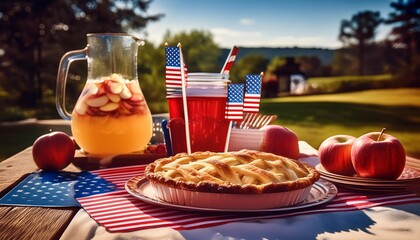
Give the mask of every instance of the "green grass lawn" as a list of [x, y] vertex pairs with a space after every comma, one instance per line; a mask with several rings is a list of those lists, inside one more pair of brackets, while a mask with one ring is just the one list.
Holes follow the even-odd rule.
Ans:
[[[306, 141], [317, 149], [321, 142], [328, 137], [337, 134], [348, 134], [356, 137], [368, 132], [379, 131], [384, 127], [388, 128], [386, 132], [400, 139], [409, 155], [420, 159], [420, 88], [417, 89], [394, 89], [362, 91], [349, 93], [285, 97], [269, 99], [263, 99], [261, 106], [261, 112], [267, 114], [277, 114], [278, 118], [275, 123], [289, 128], [296, 132], [300, 140]], [[16, 126], [0, 126], [0, 161], [30, 146], [37, 137], [50, 131], [62, 131], [70, 133], [70, 127], [63, 125], [43, 125], [29, 124]]]
[[331, 84], [332, 82], [353, 81], [357, 82], [362, 81], [391, 81], [392, 79], [392, 75], [388, 74], [384, 74], [380, 75], [376, 75], [356, 76], [344, 76], [324, 77], [314, 77], [309, 79], [309, 82], [321, 84]]
[[357, 91], [369, 89], [375, 89], [390, 88], [395, 87], [400, 85], [401, 83], [395, 80], [392, 75], [388, 74], [384, 74], [382, 75], [377, 75], [355, 76], [342, 76], [320, 77], [309, 78], [308, 81], [309, 91], [315, 93], [333, 93], [344, 92]]
[[261, 111], [266, 114], [277, 114], [278, 118], [275, 123], [285, 126], [296, 132], [300, 140], [304, 140], [308, 142], [317, 149], [321, 142], [328, 137], [337, 134], [349, 134], [357, 137], [365, 133], [375, 131], [379, 131], [384, 127], [388, 128], [386, 132], [400, 139], [404, 146], [408, 155], [420, 158], [420, 89], [387, 89], [385, 90], [372, 90], [348, 93], [274, 98], [275, 99], [264, 99], [261, 105]]

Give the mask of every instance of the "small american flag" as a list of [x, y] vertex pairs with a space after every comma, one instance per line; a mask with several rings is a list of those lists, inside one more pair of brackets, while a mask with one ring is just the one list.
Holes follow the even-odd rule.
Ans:
[[165, 48], [166, 58], [166, 69], [165, 73], [166, 79], [166, 84], [167, 92], [169, 92], [182, 87], [181, 66], [182, 65], [184, 65], [184, 72], [185, 80], [187, 77], [187, 69], [185, 65], [186, 64], [181, 64], [180, 49], [181, 48], [175, 47], [167, 47]]
[[243, 118], [243, 102], [244, 96], [243, 98], [244, 85], [242, 84], [229, 84], [228, 87], [228, 100], [226, 108], [225, 118], [227, 119], [234, 120], [242, 120]]
[[249, 74], [247, 75], [246, 76], [246, 83], [244, 99], [244, 112], [259, 112], [261, 93], [261, 83], [262, 79], [261, 75], [253, 74]]

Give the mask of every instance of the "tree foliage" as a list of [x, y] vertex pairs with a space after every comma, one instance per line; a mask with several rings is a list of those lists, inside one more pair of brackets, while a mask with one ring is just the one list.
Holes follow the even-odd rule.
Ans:
[[207, 31], [195, 30], [190, 31], [192, 32], [180, 32], [174, 35], [168, 31], [164, 37], [164, 41], [170, 45], [175, 46], [181, 42], [184, 59], [190, 72], [221, 72], [217, 65], [217, 61], [221, 54], [219, 46], [214, 42], [213, 37], [211, 33]]
[[270, 60], [266, 58], [262, 55], [256, 54], [249, 54], [240, 59], [241, 60], [236, 61], [231, 70], [230, 74], [230, 78], [233, 82], [244, 83], [245, 83], [245, 76], [248, 74], [260, 74], [261, 72], [265, 72], [268, 64], [269, 64]]
[[389, 17], [386, 21], [387, 24], [393, 24], [394, 26], [392, 29], [390, 34], [393, 39], [392, 40], [396, 47], [406, 49], [406, 54], [405, 59], [408, 64], [410, 64], [413, 57], [416, 55], [420, 54], [420, 0], [407, 0], [403, 1], [399, 0], [399, 1], [391, 3], [391, 7], [396, 11], [390, 13]]
[[394, 8], [394, 12], [390, 13], [389, 17], [386, 21], [387, 24], [393, 25], [390, 35], [394, 49], [400, 49], [404, 50], [403, 62], [397, 65], [398, 69], [397, 75], [400, 80], [407, 83], [409, 85], [420, 86], [420, 77], [419, 73], [420, 65], [420, 0], [400, 0], [391, 3], [390, 7]]
[[[165, 75], [164, 77], [165, 69], [165, 55], [163, 46], [155, 47], [151, 42], [146, 42], [145, 45], [139, 48], [138, 57], [138, 66], [139, 76], [138, 76], [140, 85], [143, 91], [144, 96], [149, 104], [153, 108], [155, 102], [161, 102], [166, 101], [164, 91], [165, 93]], [[162, 112], [166, 110], [160, 108], [162, 106], [158, 106], [151, 110], [154, 112]]]
[[[390, 46], [388, 41], [379, 42], [366, 46], [365, 52], [366, 52], [364, 59], [364, 75], [372, 75], [388, 73], [395, 73], [398, 68], [399, 63], [401, 59], [401, 50], [392, 48], [392, 46]], [[356, 55], [357, 51], [357, 46], [349, 46], [349, 47], [338, 49], [335, 51], [333, 60], [331, 66], [331, 75], [337, 76], [344, 75], [357, 75], [359, 66]]]
[[322, 64], [320, 59], [318, 57], [314, 56], [301, 56], [296, 58], [296, 62], [300, 65], [300, 70], [305, 73], [308, 77], [316, 77], [323, 76], [327, 70], [325, 68]]
[[352, 16], [351, 20], [343, 20], [340, 26], [339, 39], [346, 46], [357, 45], [358, 55], [358, 71], [359, 75], [364, 75], [364, 63], [366, 47], [374, 40], [376, 28], [378, 27], [383, 20], [382, 19], [379, 12], [374, 12], [369, 10], [360, 12]]
[[60, 58], [66, 51], [83, 48], [86, 43], [86, 34], [90, 32], [119, 32], [133, 30], [142, 30], [148, 22], [160, 19], [163, 15], [149, 15], [145, 14], [151, 1], [145, 0], [130, 0], [126, 1], [110, 0], [76, 0], [72, 1], [60, 0], [2, 0], [0, 4], [0, 37], [1, 43], [0, 68], [6, 79], [2, 80], [1, 85], [10, 91], [18, 93], [22, 103], [28, 106], [34, 105], [55, 86], [55, 76]]
[[140, 48], [138, 60], [139, 77], [139, 81], [144, 94], [154, 113], [167, 111], [166, 107], [155, 103], [159, 103], [166, 102], [165, 71], [165, 43], [171, 46], [176, 46], [181, 42], [184, 60], [188, 68], [188, 72], [220, 72], [220, 69], [217, 69], [217, 61], [220, 56], [220, 49], [214, 41], [212, 35], [206, 31], [194, 30], [190, 32], [181, 32], [176, 34], [166, 33], [162, 42], [159, 46], [155, 47], [152, 43], [147, 43], [142, 47]]
[[[86, 34], [96, 32], [136, 32], [145, 34], [144, 29], [150, 21], [158, 21], [164, 14], [148, 15], [147, 10], [153, 0], [70, 0], [1, 0], [0, 6], [0, 96], [3, 101], [5, 90], [10, 97], [16, 95], [22, 107], [31, 107], [48, 99], [54, 99], [57, 69], [61, 56], [68, 51], [86, 47]], [[343, 43], [343, 48], [336, 51], [331, 68], [322, 65], [320, 60], [313, 56], [305, 56], [295, 57], [295, 62], [300, 65], [300, 70], [310, 77], [328, 75], [330, 72], [335, 75], [377, 74], [398, 72], [402, 79], [418, 79], [420, 66], [420, 0], [396, 0], [390, 4], [394, 10], [385, 23], [394, 25], [389, 40], [378, 43], [374, 41], [376, 29], [382, 21], [379, 12], [365, 11], [357, 13], [349, 20], [342, 20], [340, 27], [339, 38]], [[145, 46], [139, 48], [138, 60], [139, 80], [148, 102], [165, 102], [165, 56], [164, 43], [174, 46], [181, 42], [185, 61], [190, 72], [220, 72], [221, 51], [210, 32], [201, 30], [173, 34], [168, 30], [158, 47], [147, 41]], [[270, 60], [263, 55], [251, 54], [237, 59], [230, 73], [230, 79], [234, 82], [245, 82], [245, 74], [265, 72], [264, 80], [275, 81], [276, 76], [275, 72], [286, 64], [285, 57], [275, 57]], [[86, 62], [77, 62], [72, 64], [69, 74], [70, 79], [86, 79]], [[68, 81], [68, 95], [78, 97], [85, 81]]]

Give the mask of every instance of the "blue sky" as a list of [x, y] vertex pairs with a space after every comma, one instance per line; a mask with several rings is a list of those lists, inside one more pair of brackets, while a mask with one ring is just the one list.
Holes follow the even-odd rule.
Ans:
[[[382, 17], [388, 17], [389, 12], [393, 10], [390, 6], [391, 0], [153, 0], [148, 11], [149, 14], [164, 13], [166, 17], [155, 23], [149, 23], [146, 29], [147, 35], [146, 39], [156, 44], [162, 43], [164, 34], [168, 29], [173, 33], [184, 31], [189, 32], [194, 29], [211, 31], [214, 41], [222, 47], [229, 48], [234, 45], [246, 47], [309, 47], [338, 48], [342, 44], [337, 40], [341, 20], [350, 18], [358, 12], [366, 10], [380, 11]], [[383, 39], [390, 30], [390, 26], [380, 26], [378, 30], [376, 39]]]

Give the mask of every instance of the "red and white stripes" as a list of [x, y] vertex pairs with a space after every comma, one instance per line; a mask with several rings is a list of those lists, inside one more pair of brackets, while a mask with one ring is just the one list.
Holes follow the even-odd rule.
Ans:
[[[308, 214], [312, 214], [328, 212], [359, 210], [378, 206], [398, 204], [415, 203], [420, 203], [420, 196], [413, 193], [391, 194], [365, 194], [361, 192], [339, 192], [336, 198], [319, 208], [302, 209], [291, 212], [280, 212], [266, 213], [263, 215], [253, 213], [248, 214], [240, 213], [209, 213], [203, 214], [199, 212], [189, 212], [152, 205], [142, 201], [132, 196], [124, 190], [90, 196], [77, 199], [90, 216], [107, 229], [112, 232], [141, 230], [150, 228], [169, 227], [177, 230], [198, 228], [223, 224], [229, 222], [261, 219], [280, 218]], [[126, 181], [131, 177], [143, 174], [146, 165], [125, 167], [92, 171], [91, 173], [96, 174], [115, 184], [123, 190]]]
[[235, 61], [237, 53], [238, 53], [239, 48], [237, 46], [233, 46], [227, 58], [223, 67], [222, 68], [221, 73], [225, 74], [229, 74], [231, 68]]

